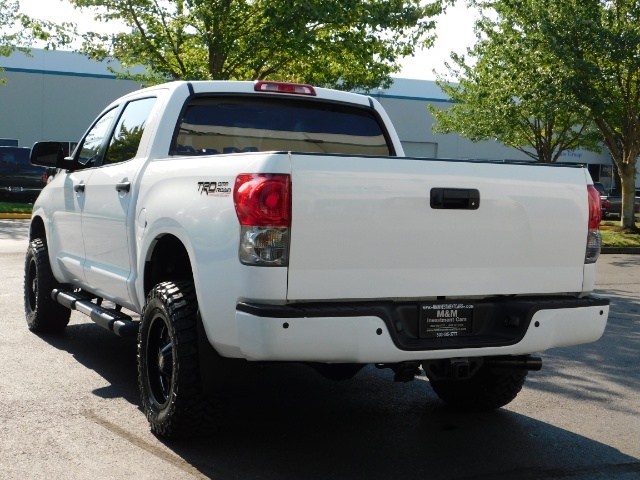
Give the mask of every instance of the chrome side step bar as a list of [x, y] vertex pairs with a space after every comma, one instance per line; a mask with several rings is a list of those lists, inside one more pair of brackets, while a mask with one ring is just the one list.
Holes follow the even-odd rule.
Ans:
[[135, 321], [129, 316], [118, 310], [105, 308], [93, 302], [92, 297], [82, 292], [68, 292], [54, 289], [51, 294], [53, 299], [62, 305], [72, 310], [76, 310], [86, 315], [97, 324], [121, 337], [129, 337], [136, 336], [138, 331], [139, 322]]

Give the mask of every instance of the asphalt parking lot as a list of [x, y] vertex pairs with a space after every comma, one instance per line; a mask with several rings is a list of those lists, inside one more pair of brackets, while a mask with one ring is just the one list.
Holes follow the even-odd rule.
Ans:
[[543, 352], [543, 370], [532, 373], [519, 397], [504, 409], [483, 414], [460, 413], [445, 407], [432, 392], [425, 376], [407, 384], [393, 384], [391, 372], [367, 368], [349, 382], [329, 382], [302, 365], [276, 365], [259, 369], [247, 382], [228, 409], [224, 426], [207, 438], [183, 441], [162, 441], [151, 434], [140, 408], [137, 390], [135, 340], [118, 338], [74, 312], [70, 325], [62, 335], [34, 335], [27, 330], [22, 307], [23, 264], [28, 221], [0, 220], [0, 315], [4, 329], [0, 341], [0, 478], [14, 479], [157, 478], [278, 479], [438, 479], [455, 480], [554, 479], [625, 480], [640, 479], [640, 255], [604, 255], [599, 259], [597, 292], [613, 300], [608, 327], [602, 339], [592, 344]]

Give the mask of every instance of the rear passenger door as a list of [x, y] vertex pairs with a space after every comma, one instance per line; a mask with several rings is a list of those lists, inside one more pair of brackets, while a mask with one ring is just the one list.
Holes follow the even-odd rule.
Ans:
[[125, 305], [131, 298], [128, 283], [132, 270], [131, 250], [133, 239], [129, 226], [134, 223], [135, 205], [132, 205], [132, 192], [136, 175], [144, 160], [138, 153], [144, 131], [157, 98], [151, 97], [130, 101], [124, 105], [113, 130], [105, 143], [103, 156], [87, 182], [85, 190], [85, 203], [82, 216], [82, 229], [85, 251], [84, 273], [87, 283], [96, 294]]

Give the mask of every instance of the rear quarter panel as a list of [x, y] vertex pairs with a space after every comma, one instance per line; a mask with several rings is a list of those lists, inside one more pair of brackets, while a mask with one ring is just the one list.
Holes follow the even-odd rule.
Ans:
[[[149, 163], [141, 180], [139, 197], [137, 202], [136, 245], [138, 262], [136, 288], [140, 305], [144, 305], [144, 262], [151, 257], [155, 240], [164, 235], [174, 235], [185, 245], [190, 257], [202, 320], [209, 338], [221, 355], [238, 356], [237, 335], [234, 319], [237, 302], [246, 300], [267, 303], [283, 302], [286, 298], [287, 282], [287, 267], [248, 267], [241, 264], [238, 258], [240, 228], [233, 202], [232, 191], [236, 176], [240, 173], [290, 173], [289, 157], [285, 154], [238, 154], [202, 157], [176, 157], [153, 160]], [[208, 192], [203, 190], [202, 183], [216, 184], [216, 189]]]

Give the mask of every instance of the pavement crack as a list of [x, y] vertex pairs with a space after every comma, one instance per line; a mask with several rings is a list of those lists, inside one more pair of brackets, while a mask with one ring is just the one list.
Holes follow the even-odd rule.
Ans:
[[196, 478], [207, 479], [210, 478], [203, 474], [196, 468], [178, 456], [173, 455], [137, 436], [117, 425], [101, 417], [92, 411], [86, 411], [82, 413], [88, 419], [126, 440], [137, 447], [178, 468]]

